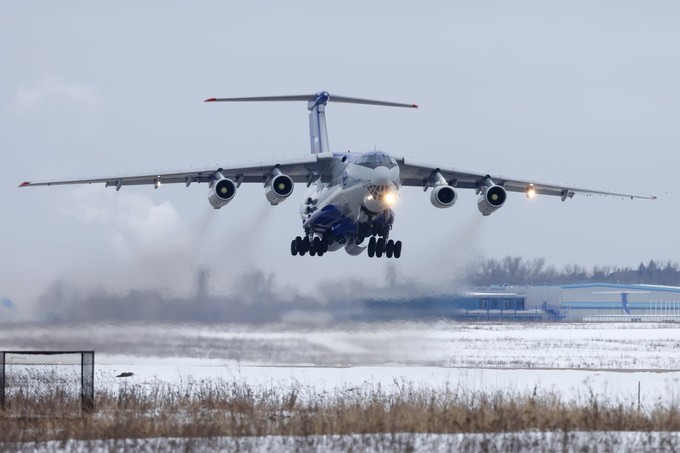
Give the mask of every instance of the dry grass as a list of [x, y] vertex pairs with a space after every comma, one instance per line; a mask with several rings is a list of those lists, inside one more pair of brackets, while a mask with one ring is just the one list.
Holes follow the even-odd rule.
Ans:
[[462, 393], [454, 389], [427, 389], [402, 381], [395, 381], [389, 389], [370, 384], [323, 393], [297, 384], [282, 388], [275, 386], [254, 387], [237, 380], [185, 381], [180, 386], [161, 383], [129, 385], [121, 384], [118, 388], [99, 390], [95, 395], [95, 412], [65, 414], [61, 405], [62, 391], [34, 397], [24, 392], [22, 401], [15, 398], [4, 412], [0, 412], [0, 442], [36, 442], [73, 439], [125, 439], [163, 437], [206, 438], [221, 436], [240, 436], [387, 433], [446, 433], [548, 431], [572, 432], [577, 431], [680, 431], [680, 416], [678, 403], [673, 401], [640, 411], [635, 407], [603, 404], [592, 394], [565, 402], [559, 395], [536, 391], [532, 393]]

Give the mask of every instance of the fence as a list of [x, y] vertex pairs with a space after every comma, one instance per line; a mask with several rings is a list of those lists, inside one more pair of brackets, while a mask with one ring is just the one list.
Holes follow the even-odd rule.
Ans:
[[66, 416], [92, 411], [94, 407], [94, 351], [1, 351], [0, 356], [0, 408], [4, 416], [32, 417], [37, 416]]

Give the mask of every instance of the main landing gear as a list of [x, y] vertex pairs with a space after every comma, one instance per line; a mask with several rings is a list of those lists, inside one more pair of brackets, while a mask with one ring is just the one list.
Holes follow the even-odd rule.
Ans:
[[293, 256], [297, 255], [304, 256], [306, 252], [311, 256], [321, 256], [328, 251], [328, 243], [320, 238], [319, 237], [315, 237], [310, 241], [309, 237], [302, 238], [298, 235], [291, 243], [291, 253]]
[[401, 256], [402, 246], [402, 242], [398, 241], [388, 240], [384, 237], [377, 238], [373, 235], [368, 242], [367, 252], [369, 257], [376, 257], [380, 258], [384, 255], [388, 258], [398, 258]]

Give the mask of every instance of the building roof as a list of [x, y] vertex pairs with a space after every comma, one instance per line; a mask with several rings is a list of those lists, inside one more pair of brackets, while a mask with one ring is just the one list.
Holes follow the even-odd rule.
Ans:
[[601, 287], [621, 290], [626, 291], [638, 291], [642, 290], [647, 291], [680, 293], [680, 287], [659, 285], [637, 284], [607, 283], [601, 282], [590, 282], [586, 283], [569, 284], [553, 285], [545, 285], [548, 287], [558, 287], [562, 289], [583, 289]]

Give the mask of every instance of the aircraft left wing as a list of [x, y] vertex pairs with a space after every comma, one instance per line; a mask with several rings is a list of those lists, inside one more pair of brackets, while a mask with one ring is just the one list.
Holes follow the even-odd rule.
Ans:
[[405, 186], [419, 186], [425, 189], [432, 186], [435, 180], [437, 171], [453, 187], [464, 189], [477, 189], [488, 183], [487, 177], [495, 184], [504, 187], [506, 191], [524, 193], [528, 195], [549, 195], [561, 197], [563, 201], [574, 196], [574, 194], [612, 196], [625, 198], [655, 200], [655, 196], [649, 195], [628, 193], [545, 182], [534, 180], [516, 178], [470, 169], [445, 165], [436, 165], [402, 157], [396, 159], [400, 167], [401, 183]]
[[82, 179], [31, 181], [23, 182], [19, 187], [104, 183], [106, 187], [115, 187], [118, 191], [122, 186], [135, 185], [152, 185], [157, 188], [162, 184], [183, 183], [188, 186], [192, 183], [212, 182], [218, 172], [237, 183], [264, 183], [273, 173], [276, 169], [289, 176], [295, 182], [310, 183], [322, 175], [327, 167], [333, 161], [333, 155], [329, 153], [307, 155], [296, 158], [285, 158], [274, 160], [253, 162], [242, 164], [208, 167], [199, 169], [183, 170], [178, 171], [88, 178]]

